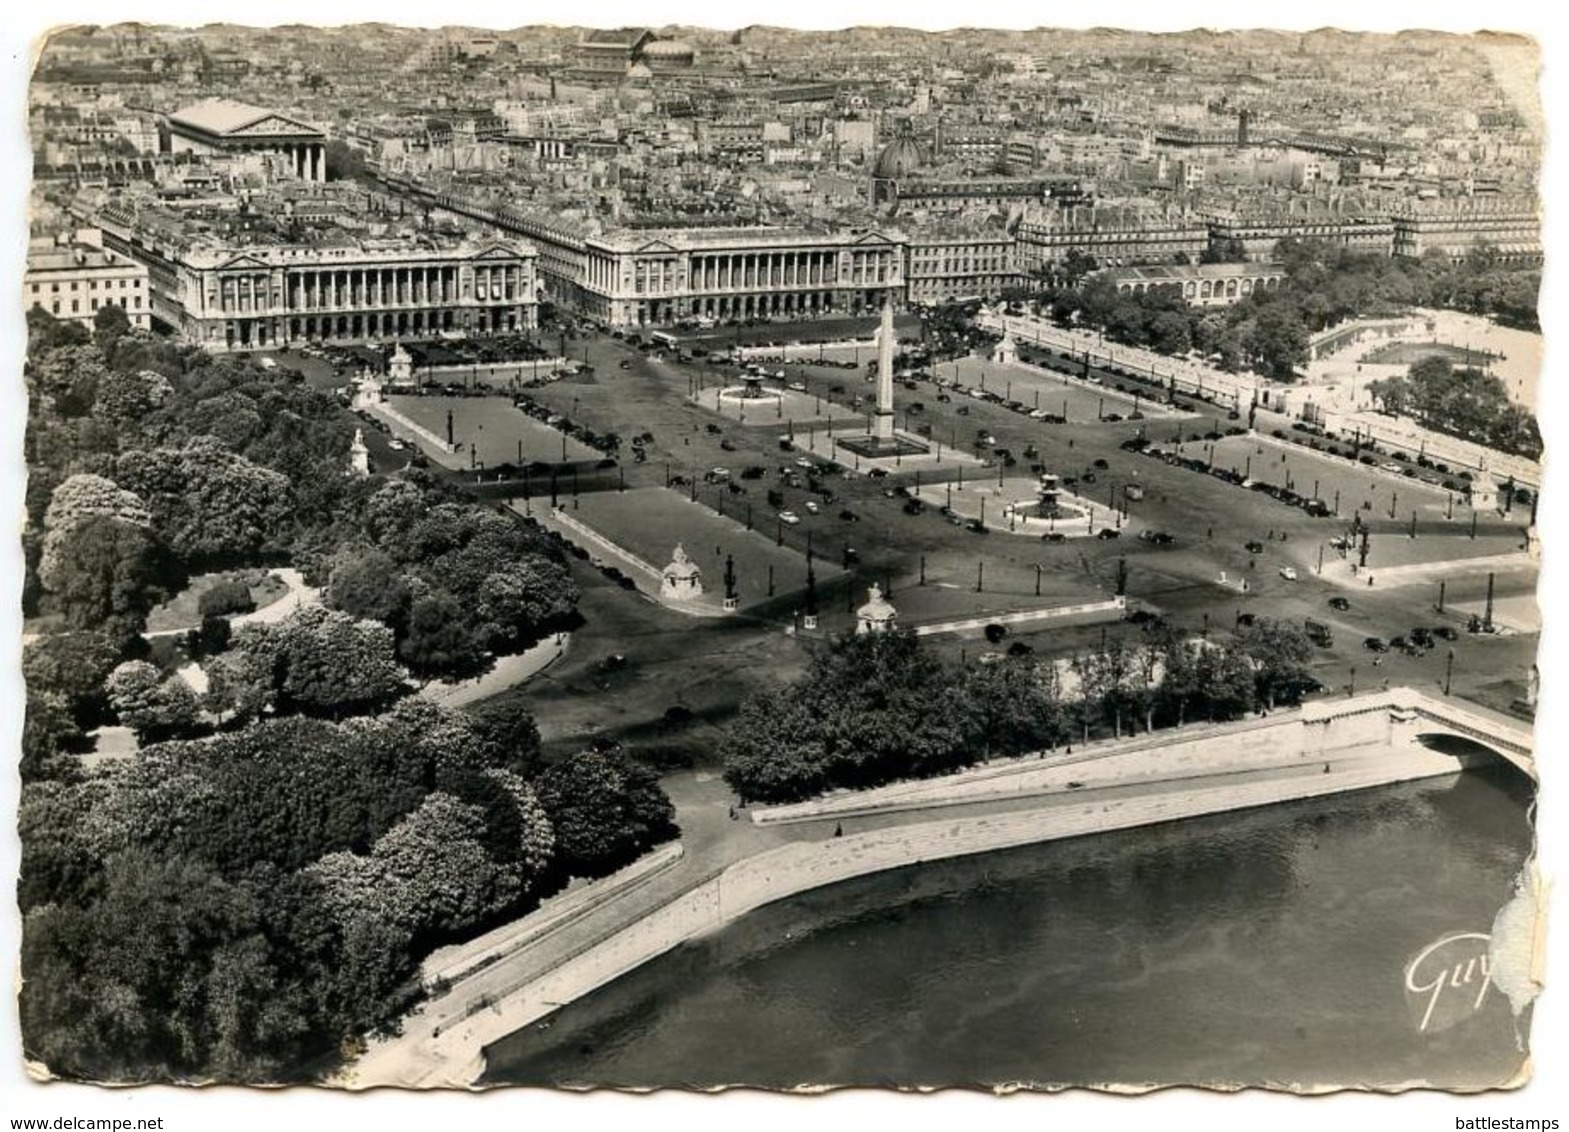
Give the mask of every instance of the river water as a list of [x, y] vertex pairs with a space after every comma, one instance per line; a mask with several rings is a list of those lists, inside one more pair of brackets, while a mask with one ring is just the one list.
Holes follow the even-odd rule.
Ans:
[[1181, 1083], [1483, 1087], [1506, 1081], [1522, 1065], [1530, 1012], [1520, 1019], [1472, 961], [1433, 1002], [1435, 971], [1464, 968], [1479, 944], [1455, 940], [1410, 968], [1428, 946], [1458, 933], [1488, 933], [1532, 847], [1529, 784], [1500, 768], [1320, 799], [911, 867], [812, 891], [760, 910], [714, 935], [681, 947], [490, 1048], [488, 1083], [621, 1086], [1042, 1085]]

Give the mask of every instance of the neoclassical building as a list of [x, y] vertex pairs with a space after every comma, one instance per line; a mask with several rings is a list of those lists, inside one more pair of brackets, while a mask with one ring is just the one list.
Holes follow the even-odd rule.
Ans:
[[483, 333], [522, 331], [537, 326], [536, 254], [526, 243], [498, 238], [440, 246], [412, 241], [234, 245], [163, 237], [137, 226], [134, 215], [110, 207], [100, 215], [105, 246], [147, 266], [151, 282], [153, 315], [192, 342], [214, 350], [265, 348], [310, 341], [357, 342], [454, 332]]
[[1515, 263], [1540, 263], [1543, 255], [1540, 233], [1540, 216], [1535, 201], [1528, 199], [1498, 198], [1412, 204], [1393, 216], [1393, 246], [1395, 255], [1417, 259], [1435, 249], [1452, 261], [1459, 261], [1479, 246], [1488, 245], [1503, 261]]
[[833, 232], [761, 227], [646, 230], [617, 230], [597, 235], [584, 234], [562, 223], [506, 213], [494, 216], [498, 225], [526, 236], [537, 249], [543, 291], [553, 300], [609, 327], [657, 326], [691, 318], [725, 319], [874, 311], [889, 289], [904, 293], [904, 244], [901, 236], [872, 230]]
[[229, 100], [215, 99], [197, 104], [168, 116], [169, 151], [175, 154], [190, 153], [211, 157], [234, 157], [249, 154], [264, 154], [280, 158], [302, 180], [318, 182], [326, 180], [325, 133], [317, 127], [273, 111]]

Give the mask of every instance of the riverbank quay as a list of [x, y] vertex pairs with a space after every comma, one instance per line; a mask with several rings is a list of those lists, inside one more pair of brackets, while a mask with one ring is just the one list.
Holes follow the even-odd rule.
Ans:
[[[608, 899], [451, 987], [406, 1019], [400, 1037], [377, 1043], [339, 1077], [343, 1086], [472, 1087], [484, 1078], [485, 1048], [524, 1026], [546, 1024], [552, 1011], [691, 939], [702, 936], [765, 904], [837, 881], [935, 860], [1452, 774], [1475, 758], [1501, 756], [1534, 777], [1529, 731], [1501, 717], [1399, 688], [1381, 693], [1316, 703], [1234, 732], [1225, 754], [1204, 755], [1204, 738], [1172, 732], [1167, 743], [1106, 744], [1094, 755], [1043, 771], [1031, 790], [1012, 782], [986, 795], [933, 795], [926, 804], [888, 807], [857, 819], [858, 829], [842, 830], [844, 819], [825, 812], [810, 820], [770, 823], [778, 843], [719, 866], [692, 852], [648, 883]], [[944, 780], [912, 785], [928, 788], [972, 786], [983, 777], [956, 784]]]

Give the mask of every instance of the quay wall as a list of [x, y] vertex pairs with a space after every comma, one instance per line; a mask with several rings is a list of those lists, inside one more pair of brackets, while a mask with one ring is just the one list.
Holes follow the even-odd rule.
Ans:
[[465, 1078], [429, 1084], [475, 1084], [484, 1073], [484, 1048], [685, 942], [699, 938], [760, 907], [801, 892], [885, 870], [971, 854], [1321, 796], [1455, 773], [1461, 765], [1452, 757], [1420, 748], [1394, 750], [1377, 759], [1354, 758], [1326, 773], [1318, 766], [1268, 780], [1238, 780], [1208, 787], [1188, 780], [1140, 797], [1107, 798], [1092, 791], [1075, 795], [1072, 804], [911, 824], [783, 846], [737, 862], [624, 930], [514, 991], [493, 1009], [476, 1013], [435, 1040], [444, 1046], [440, 1062]]

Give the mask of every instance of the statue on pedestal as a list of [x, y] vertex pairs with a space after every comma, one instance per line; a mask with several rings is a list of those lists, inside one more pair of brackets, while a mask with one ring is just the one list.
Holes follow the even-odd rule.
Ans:
[[861, 635], [889, 631], [895, 627], [897, 612], [892, 603], [885, 598], [879, 585], [873, 583], [869, 589], [869, 600], [857, 612], [857, 634]]
[[350, 472], [359, 477], [368, 477], [370, 473], [368, 454], [368, 449], [364, 441], [362, 429], [357, 428], [350, 449]]
[[665, 600], [682, 601], [691, 601], [701, 597], [703, 593], [700, 567], [688, 557], [682, 545], [677, 544], [672, 555], [672, 560], [662, 572], [661, 598]]

